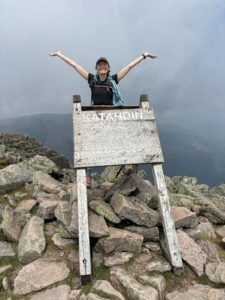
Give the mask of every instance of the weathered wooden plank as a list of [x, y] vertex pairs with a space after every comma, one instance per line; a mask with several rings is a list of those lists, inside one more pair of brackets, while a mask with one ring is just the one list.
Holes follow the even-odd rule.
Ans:
[[130, 109], [118, 109], [113, 111], [107, 110], [103, 111], [78, 111], [74, 108], [73, 120], [74, 126], [74, 141], [75, 145], [74, 158], [75, 167], [84, 167], [112, 165], [119, 165], [128, 163], [137, 164], [144, 163], [163, 162], [163, 157], [159, 140], [153, 111], [148, 108]]
[[170, 260], [173, 267], [178, 270], [183, 268], [182, 260], [181, 257], [178, 244], [173, 218], [172, 219], [170, 208], [169, 198], [166, 185], [162, 167], [162, 164], [154, 164], [152, 165], [153, 171], [154, 181], [158, 192], [159, 204], [161, 214], [164, 233], [166, 245], [170, 256]]
[[80, 271], [81, 281], [83, 282], [90, 281], [91, 273], [91, 266], [90, 245], [89, 236], [88, 213], [87, 196], [86, 183], [86, 173], [85, 169], [78, 169], [76, 170], [77, 176], [77, 185], [78, 207], [78, 215], [79, 237], [79, 253]]

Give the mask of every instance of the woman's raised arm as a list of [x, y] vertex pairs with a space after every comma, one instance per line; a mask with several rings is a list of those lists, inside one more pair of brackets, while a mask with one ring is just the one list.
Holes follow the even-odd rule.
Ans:
[[143, 60], [148, 57], [152, 59], [158, 58], [157, 57], [157, 56], [149, 52], [146, 52], [144, 53], [140, 56], [134, 60], [129, 63], [128, 65], [123, 68], [117, 73], [117, 77], [118, 81], [122, 79], [131, 69]]
[[52, 56], [56, 56], [60, 58], [75, 69], [84, 79], [88, 80], [88, 72], [76, 62], [63, 54], [62, 52], [58, 51], [54, 52], [53, 52], [48, 55]]

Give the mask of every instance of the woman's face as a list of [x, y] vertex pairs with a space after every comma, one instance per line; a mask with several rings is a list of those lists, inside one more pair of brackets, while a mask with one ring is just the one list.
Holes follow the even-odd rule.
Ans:
[[107, 74], [110, 70], [108, 63], [104, 62], [106, 61], [101, 61], [96, 65], [96, 69], [97, 73], [102, 75]]

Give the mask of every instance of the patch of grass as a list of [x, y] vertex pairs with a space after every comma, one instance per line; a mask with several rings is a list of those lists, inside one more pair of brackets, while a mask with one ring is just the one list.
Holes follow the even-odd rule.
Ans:
[[101, 266], [99, 267], [93, 268], [93, 278], [95, 278], [97, 280], [109, 280], [110, 275], [109, 268], [105, 266]]
[[211, 285], [211, 283], [206, 274], [202, 275], [201, 277], [199, 277], [196, 279], [197, 283], [205, 285]]
[[163, 273], [164, 278], [165, 276], [166, 284], [166, 292], [170, 292], [174, 290], [176, 290], [180, 288], [188, 285], [188, 283], [190, 283], [195, 280], [197, 276], [194, 273], [187, 265], [188, 264], [184, 264], [184, 269], [183, 274], [179, 275], [179, 276], [174, 274], [173, 272], [167, 272]]
[[86, 295], [90, 292], [92, 287], [92, 283], [88, 283], [84, 285], [81, 285], [81, 288], [85, 295]]

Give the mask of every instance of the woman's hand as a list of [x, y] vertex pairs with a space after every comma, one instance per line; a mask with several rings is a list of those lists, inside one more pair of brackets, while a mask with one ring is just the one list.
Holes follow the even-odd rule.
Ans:
[[48, 54], [51, 56], [58, 56], [62, 53], [60, 51], [56, 51]]
[[156, 59], [157, 57], [157, 56], [149, 52], [146, 52], [144, 53], [145, 57], [150, 57], [152, 59]]

